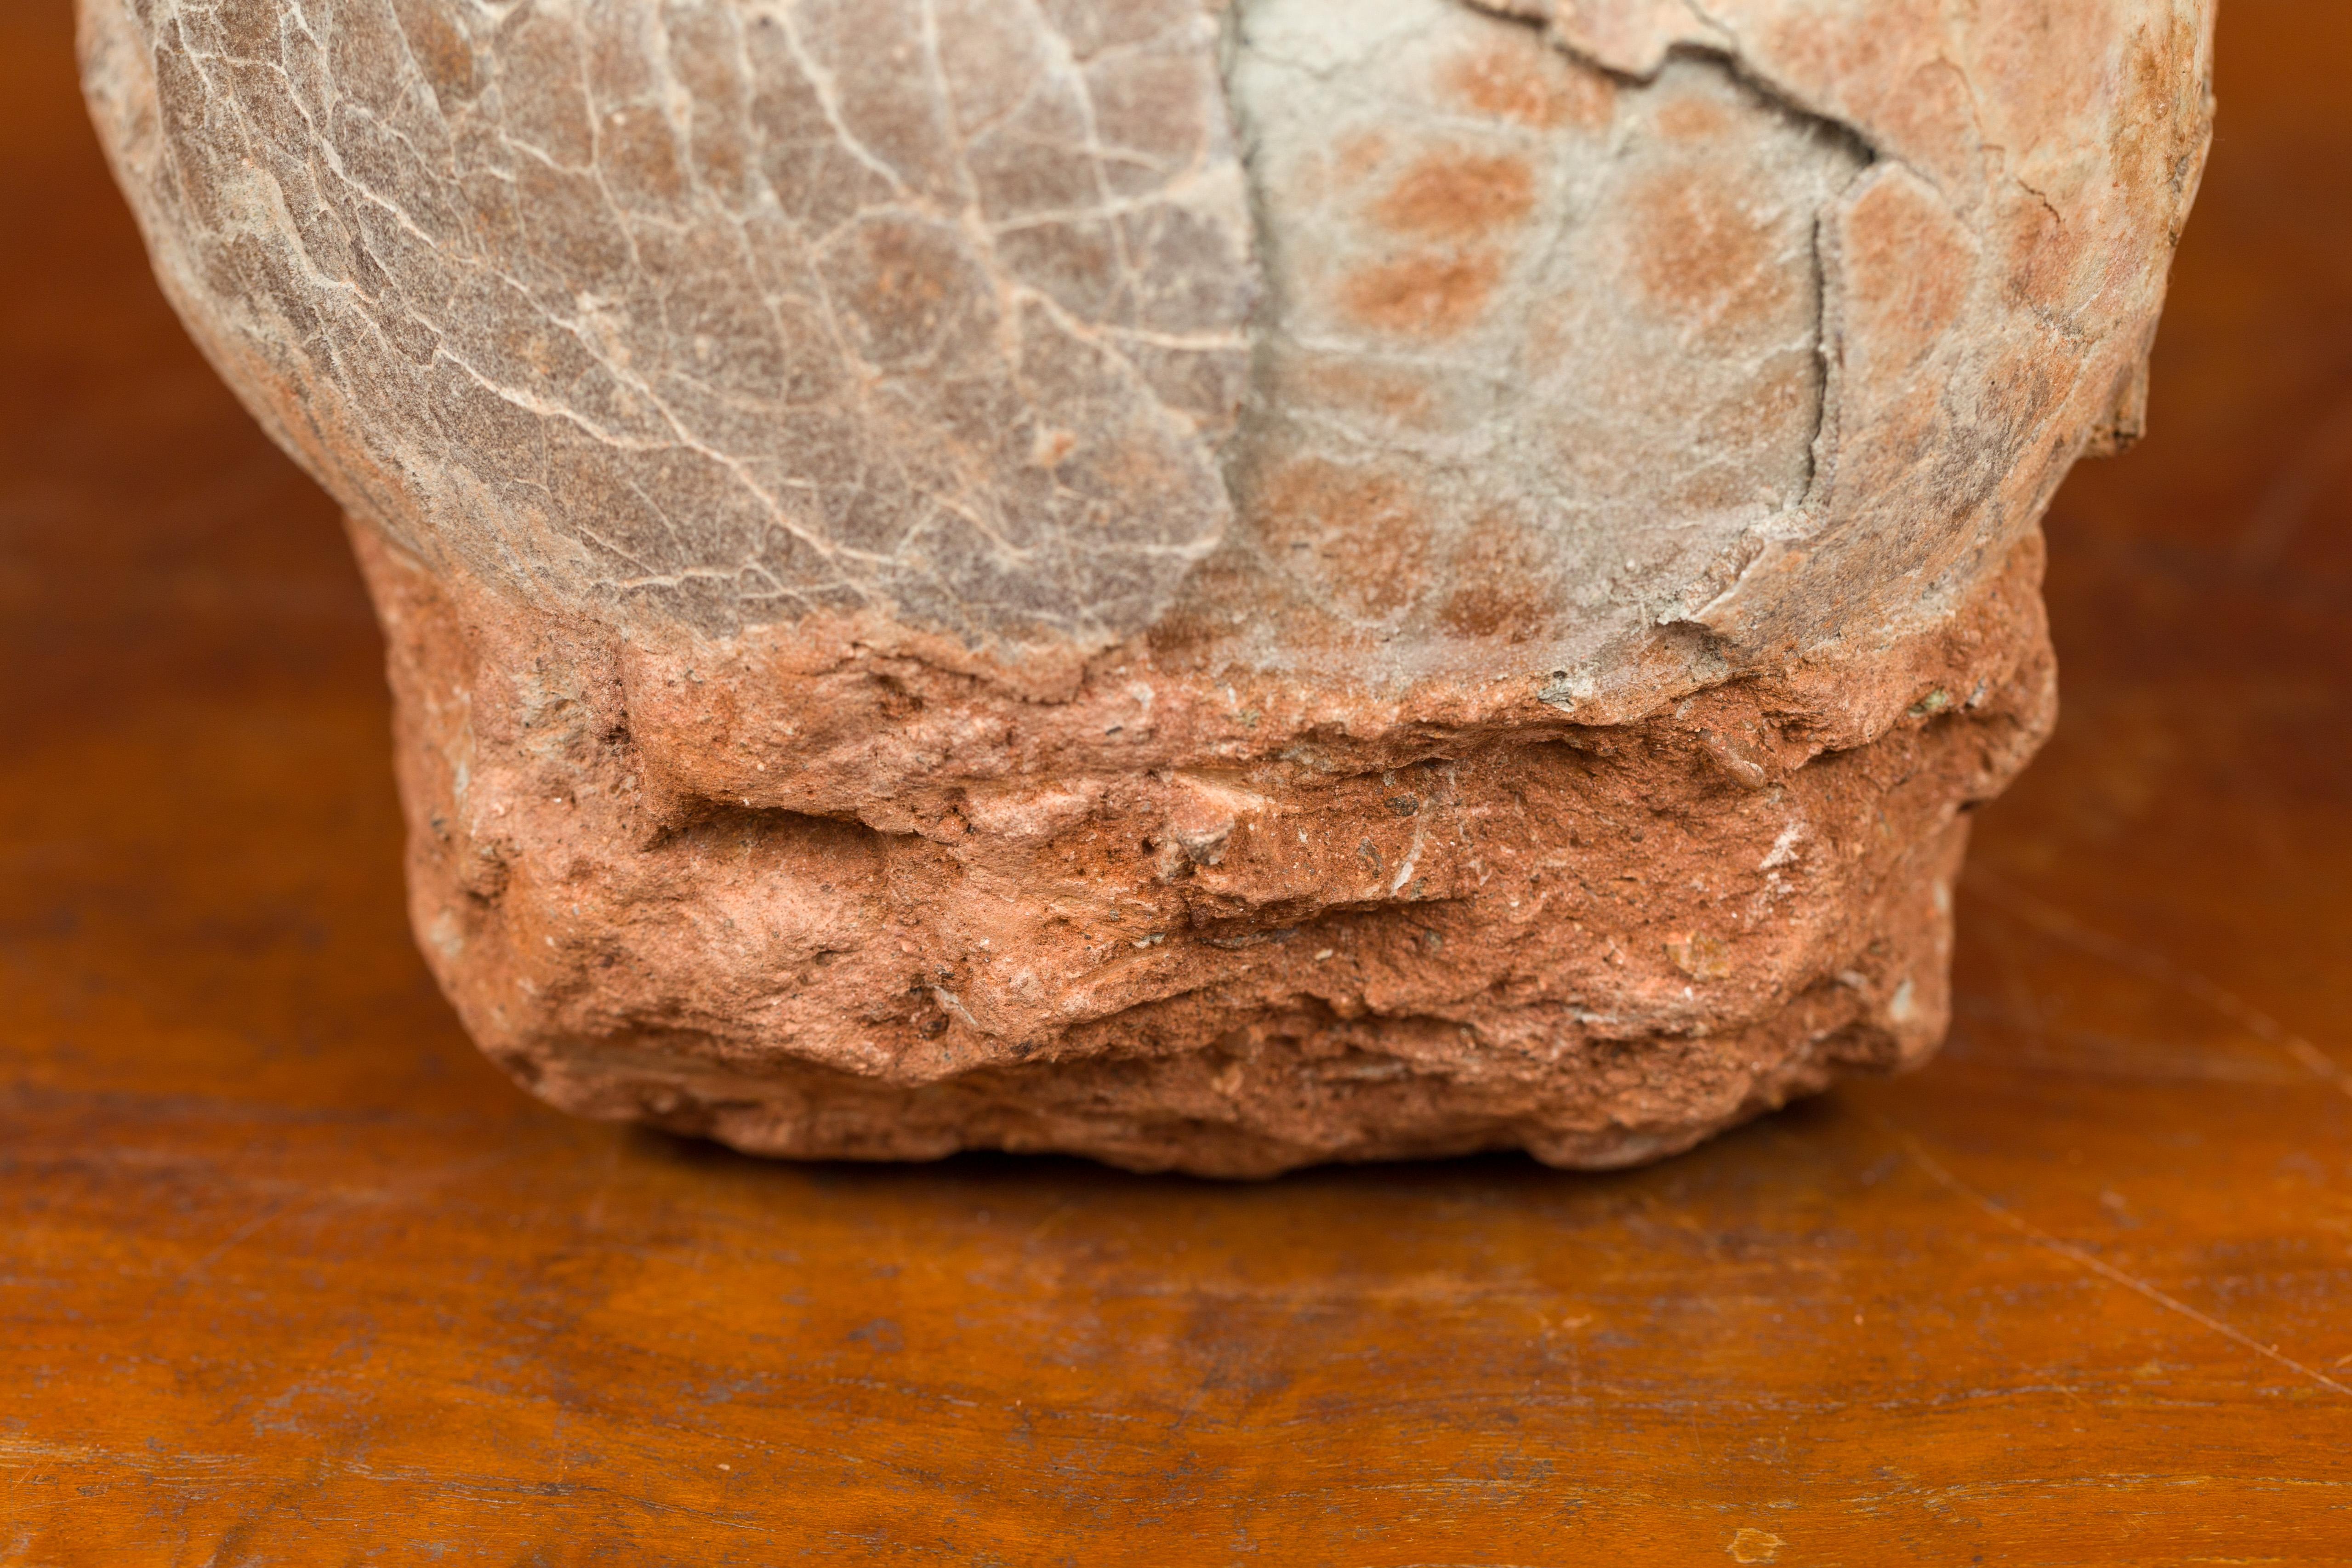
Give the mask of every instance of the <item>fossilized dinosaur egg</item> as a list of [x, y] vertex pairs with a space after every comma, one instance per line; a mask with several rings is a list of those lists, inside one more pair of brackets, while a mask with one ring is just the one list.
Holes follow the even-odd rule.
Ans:
[[429, 961], [486, 1050], [552, 1101], [784, 1154], [916, 1157], [967, 1146], [1076, 1150], [1131, 1165], [1255, 1174], [1306, 1162], [1517, 1146], [1568, 1165], [1646, 1159], [1860, 1068], [1916, 1061], [1943, 1029], [1950, 900], [1969, 807], [2000, 790], [2047, 729], [2053, 680], [2038, 598], [2038, 518], [2072, 460], [2137, 433], [2147, 344], [2210, 130], [2207, 0], [81, 0], [88, 93], [168, 294], [256, 416], [343, 502], [389, 637], [415, 924]]

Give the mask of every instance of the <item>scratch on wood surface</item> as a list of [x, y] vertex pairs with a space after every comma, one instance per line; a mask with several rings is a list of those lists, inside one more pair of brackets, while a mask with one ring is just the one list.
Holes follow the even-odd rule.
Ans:
[[[342, 1477], [415, 1489], [431, 1496], [477, 1501], [516, 1502], [537, 1500], [594, 1501], [636, 1508], [651, 1515], [688, 1518], [740, 1531], [766, 1531], [771, 1522], [752, 1511], [697, 1507], [635, 1489], [408, 1465], [377, 1465], [349, 1458], [322, 1468]], [[247, 1455], [178, 1452], [145, 1453], [108, 1446], [0, 1438], [0, 1471], [17, 1472], [49, 1465], [70, 1468], [79, 1478], [101, 1466], [120, 1468], [154, 1486], [265, 1487], [271, 1483], [319, 1479], [320, 1471], [260, 1462]]]
[[1968, 1185], [1934, 1159], [1910, 1132], [1876, 1112], [1856, 1107], [1859, 1113], [1899, 1145], [1913, 1163], [1933, 1180], [2041, 1246], [2115, 1283], [2131, 1290], [2333, 1392], [2352, 1398], [2352, 1389], [2264, 1344], [2230, 1325], [2189, 1305], [2049, 1232], [2004, 1205]]
[[396, 1205], [415, 1201], [517, 1158], [514, 1150], [502, 1150], [415, 1173], [366, 1193], [331, 1189], [300, 1205], [290, 1205], [283, 1199], [272, 1199], [257, 1213], [159, 1289], [162, 1293], [185, 1291], [204, 1279], [215, 1265], [247, 1240], [280, 1219], [301, 1219], [339, 1208]]
[[2089, 926], [2064, 910], [1971, 863], [1963, 874], [1962, 886], [2005, 913], [2057, 940], [2197, 999], [2261, 1039], [2282, 1049], [2305, 1068], [2352, 1098], [2352, 1073], [2311, 1042], [2210, 978]]
[[2340, 402], [2312, 426], [2288, 459], [2280, 465], [2232, 551], [2234, 563], [2242, 573], [2262, 574], [2275, 566], [2320, 500], [2327, 485], [2341, 473], [2347, 451], [2352, 451], [2352, 398]]
[[[203, 1278], [214, 1265], [241, 1244], [286, 1213], [286, 1205], [281, 1202], [271, 1202], [258, 1214], [235, 1230], [225, 1239], [185, 1268], [162, 1289], [165, 1292], [186, 1289]], [[326, 1200], [307, 1206], [303, 1212], [324, 1206]]]
[[[1901, 1486], [1892, 1489], [1853, 1494], [1837, 1500], [1843, 1505], [1867, 1510], [1890, 1503], [1908, 1508], [1962, 1502], [1980, 1502], [1996, 1498], [2046, 1493], [2093, 1490], [2135, 1492], [2163, 1490], [2198, 1490], [2220, 1484], [2251, 1487], [2271, 1491], [2346, 1489], [2352, 1482], [2335, 1479], [2270, 1473], [2218, 1477], [2210, 1474], [2137, 1471], [1978, 1480], [1942, 1486]], [[2179, 1562], [2200, 1561], [2183, 1557]]]
[[2306, 1067], [2269, 1058], [2252, 1059], [2217, 1056], [2211, 1051], [2136, 1036], [2086, 1029], [2053, 1028], [2002, 1005], [1963, 997], [1954, 1001], [1955, 1020], [1987, 1024], [2014, 1032], [2048, 1047], [2075, 1047], [2035, 1049], [2004, 1047], [2000, 1058], [2003, 1068], [2021, 1068], [2129, 1079], [2145, 1081], [2205, 1081], [2276, 1086], [2306, 1084], [2311, 1075]]

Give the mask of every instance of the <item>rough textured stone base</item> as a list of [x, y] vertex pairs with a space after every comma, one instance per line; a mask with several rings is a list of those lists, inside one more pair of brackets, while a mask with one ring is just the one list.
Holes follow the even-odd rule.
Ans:
[[[1950, 899], [1971, 805], [2000, 789], [2052, 718], [2053, 676], [2038, 598], [2039, 535], [1939, 631], [1714, 689], [1621, 722], [1580, 725], [1535, 701], [1508, 715], [1331, 702], [1309, 722], [1267, 710], [1299, 693], [1206, 681], [1139, 645], [1097, 663], [1066, 703], [1030, 705], [916, 660], [793, 641], [790, 671], [742, 647], [649, 647], [425, 572], [363, 526], [352, 531], [390, 634], [415, 923], [443, 983], [490, 1056], [552, 1102], [591, 1116], [639, 1119], [767, 1154], [924, 1158], [967, 1147], [1076, 1151], [1130, 1167], [1255, 1176], [1302, 1163], [1519, 1146], [1560, 1165], [1621, 1165], [1675, 1151], [1856, 1068], [1896, 1068], [1930, 1051], [1945, 1026]], [[1116, 766], [1094, 760], [1106, 730], [1131, 745]]]

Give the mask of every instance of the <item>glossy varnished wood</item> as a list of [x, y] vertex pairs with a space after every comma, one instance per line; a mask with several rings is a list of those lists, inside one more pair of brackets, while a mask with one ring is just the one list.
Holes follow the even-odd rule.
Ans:
[[1505, 1159], [1313, 1173], [1259, 1186], [1135, 1178], [1074, 1163], [968, 1158], [922, 1169], [794, 1168], [556, 1116], [479, 1061], [427, 981], [403, 927], [378, 646], [329, 504], [260, 438], [175, 330], [78, 115], [62, 0], [26, 0], [0, 16], [0, 1563], [901, 1562], [1417, 1564], [2352, 1562], [2352, 216], [2351, 12], [2324, 0], [2239, 0], [2222, 22], [2223, 130], [2160, 347], [2151, 444], [2070, 482], [2050, 527], [2067, 716], [2042, 761], [1983, 821], [1962, 907], [1958, 1025], [1942, 1058], [1915, 1078], [1841, 1090], [1652, 1170], [1595, 1178]]

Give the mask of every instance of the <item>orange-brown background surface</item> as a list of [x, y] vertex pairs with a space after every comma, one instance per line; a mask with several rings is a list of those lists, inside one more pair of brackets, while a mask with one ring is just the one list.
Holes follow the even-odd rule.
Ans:
[[1838, 1091], [1648, 1171], [1591, 1177], [1503, 1159], [1310, 1173], [1259, 1186], [1129, 1177], [1073, 1162], [968, 1159], [916, 1168], [790, 1167], [563, 1118], [528, 1100], [478, 1058], [431, 986], [404, 930], [378, 644], [330, 505], [247, 422], [168, 316], [78, 110], [63, 0], [8, 0], [0, 28], [0, 1564], [976, 1563], [1409, 1564], [2352, 1563], [2352, 8], [2335, 0], [2231, 0], [2221, 24], [2221, 137], [2176, 275], [2147, 446], [2071, 480], [2049, 524], [2066, 717], [2043, 759], [1983, 821], [1962, 903], [1956, 1030], [1927, 1071]]

